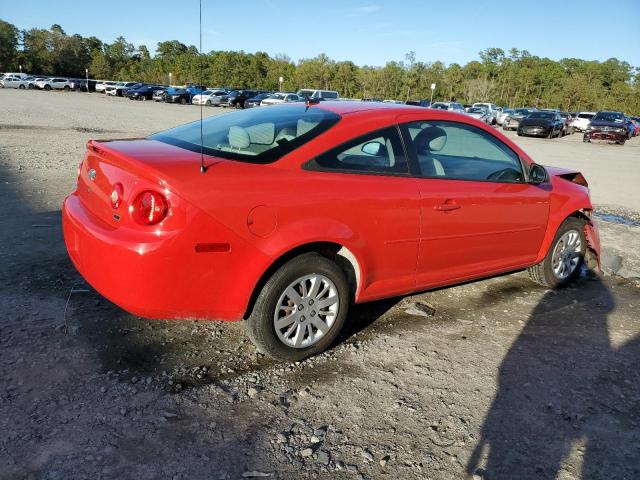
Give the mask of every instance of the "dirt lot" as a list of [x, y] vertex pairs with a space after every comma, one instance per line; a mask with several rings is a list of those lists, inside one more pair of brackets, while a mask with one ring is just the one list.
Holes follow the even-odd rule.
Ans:
[[[230, 479], [266, 476], [284, 479], [430, 478], [523, 479], [637, 479], [640, 475], [640, 292], [638, 282], [614, 276], [586, 276], [570, 288], [553, 293], [531, 284], [523, 273], [355, 307], [339, 344], [328, 353], [301, 364], [281, 365], [257, 354], [243, 333], [242, 325], [193, 322], [153, 322], [126, 314], [86, 286], [66, 257], [60, 229], [60, 202], [74, 188], [76, 172], [87, 138], [138, 136], [198, 118], [197, 107], [136, 102], [95, 95], [0, 90], [0, 479]], [[640, 200], [639, 138], [622, 147], [583, 144], [577, 135], [559, 140], [517, 139], [540, 163], [580, 167], [590, 181], [594, 199], [602, 211], [625, 217], [631, 225], [600, 222], [607, 252], [624, 260], [638, 247]], [[429, 306], [424, 315], [411, 314], [414, 301]]]

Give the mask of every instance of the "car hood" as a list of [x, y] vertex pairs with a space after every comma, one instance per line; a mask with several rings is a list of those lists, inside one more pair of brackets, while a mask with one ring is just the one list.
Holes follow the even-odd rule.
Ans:
[[553, 123], [553, 120], [549, 119], [537, 118], [523, 118], [520, 123], [521, 126], [547, 126]]

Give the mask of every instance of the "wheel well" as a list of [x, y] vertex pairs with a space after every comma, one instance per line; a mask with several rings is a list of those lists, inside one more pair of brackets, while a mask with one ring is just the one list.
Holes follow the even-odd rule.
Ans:
[[277, 270], [291, 259], [306, 253], [316, 253], [335, 262], [345, 273], [349, 287], [351, 299], [353, 302], [360, 283], [360, 269], [358, 261], [351, 251], [342, 245], [331, 242], [315, 242], [296, 247], [277, 258], [261, 276], [253, 290], [243, 318], [247, 318], [252, 310], [256, 300], [264, 285], [273, 274]]

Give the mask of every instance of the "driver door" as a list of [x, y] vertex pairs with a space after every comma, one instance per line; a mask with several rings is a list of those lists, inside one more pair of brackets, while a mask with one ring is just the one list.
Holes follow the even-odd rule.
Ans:
[[409, 151], [418, 167], [421, 210], [421, 229], [416, 281], [418, 287], [425, 287], [484, 276], [528, 265], [536, 258], [546, 229], [549, 204], [549, 190], [543, 185], [526, 184], [522, 165], [517, 154], [495, 136], [475, 126], [461, 122], [449, 121], [419, 120], [403, 123], [402, 129]]

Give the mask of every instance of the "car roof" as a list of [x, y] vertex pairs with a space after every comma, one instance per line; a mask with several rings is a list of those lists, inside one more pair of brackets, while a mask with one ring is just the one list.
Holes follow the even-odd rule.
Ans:
[[369, 111], [381, 111], [394, 115], [409, 114], [413, 114], [422, 112], [427, 113], [431, 116], [438, 116], [449, 117], [452, 112], [435, 109], [430, 109], [420, 106], [400, 104], [377, 102], [347, 101], [324, 101], [317, 104], [320, 108], [342, 115], [358, 112]]

